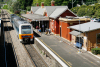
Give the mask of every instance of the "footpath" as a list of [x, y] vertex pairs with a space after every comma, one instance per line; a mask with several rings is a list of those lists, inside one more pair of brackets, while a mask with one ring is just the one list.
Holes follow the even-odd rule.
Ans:
[[41, 34], [36, 31], [38, 30], [34, 29], [35, 32], [41, 36], [39, 37], [37, 37], [45, 43], [45, 44], [49, 46], [49, 49], [50, 47], [52, 51], [63, 61], [69, 66], [72, 67], [99, 67], [100, 65], [100, 57], [99, 56], [97, 57], [89, 52], [87, 51], [83, 51], [85, 50], [81, 49], [81, 53], [78, 53], [79, 49], [78, 51], [78, 48], [72, 46], [71, 43], [66, 40], [65, 39], [55, 35], [51, 33], [51, 35], [49, 34], [45, 35], [45, 34], [43, 31]]

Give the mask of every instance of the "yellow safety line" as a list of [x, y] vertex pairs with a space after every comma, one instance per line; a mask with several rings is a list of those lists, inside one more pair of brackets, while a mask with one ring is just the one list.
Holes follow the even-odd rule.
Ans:
[[43, 40], [42, 40], [38, 38], [41, 42], [42, 41], [42, 44], [43, 43], [51, 50], [62, 60], [67, 64], [71, 67], [73, 66], [70, 66], [71, 65], [67, 62], [61, 57], [53, 50], [46, 44], [43, 42]]

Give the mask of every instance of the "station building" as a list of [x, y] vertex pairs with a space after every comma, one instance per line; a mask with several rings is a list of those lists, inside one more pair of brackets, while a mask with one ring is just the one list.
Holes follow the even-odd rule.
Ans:
[[[82, 46], [83, 49], [87, 51], [89, 51], [93, 48], [98, 47], [100, 48], [100, 22], [86, 22], [88, 23], [84, 23], [72, 26], [69, 26], [69, 27], [72, 31], [68, 34], [71, 34], [72, 39], [71, 37], [71, 43], [74, 44], [74, 45], [80, 47], [78, 46]], [[80, 37], [80, 42], [79, 40]], [[79, 45], [79, 43], [80, 43], [80, 44]]]
[[71, 41], [72, 37], [71, 38], [71, 34], [69, 34], [72, 30], [69, 28], [67, 27], [72, 26], [79, 24], [80, 22], [80, 24], [85, 23], [90, 21], [90, 18], [81, 17], [67, 16], [65, 17], [60, 17], [59, 20], [59, 35], [64, 38], [68, 40], [69, 41]]

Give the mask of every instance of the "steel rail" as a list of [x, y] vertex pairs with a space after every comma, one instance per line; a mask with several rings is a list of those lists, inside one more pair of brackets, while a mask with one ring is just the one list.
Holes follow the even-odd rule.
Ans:
[[[39, 56], [44, 64], [45, 64], [46, 67], [49, 67], [42, 57], [41, 56], [32, 45], [33, 44], [27, 44], [31, 46], [30, 47], [34, 50], [36, 50], [34, 51], [38, 54], [36, 55], [40, 55]], [[30, 54], [30, 51], [29, 53], [27, 46], [26, 48], [25, 44], [23, 44], [24, 48], [25, 48], [27, 53], [29, 57], [32, 61], [35, 66], [36, 67], [37, 67], [37, 65]]]

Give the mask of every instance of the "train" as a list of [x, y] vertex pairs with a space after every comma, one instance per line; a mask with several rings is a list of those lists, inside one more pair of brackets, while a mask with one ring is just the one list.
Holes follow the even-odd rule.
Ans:
[[10, 17], [10, 21], [12, 25], [12, 27], [16, 30], [18, 39], [19, 39], [21, 43], [32, 42], [33, 40], [33, 34], [34, 36], [33, 31], [33, 29], [32, 24], [31, 24], [22, 18], [18, 16], [15, 14], [11, 14]]

